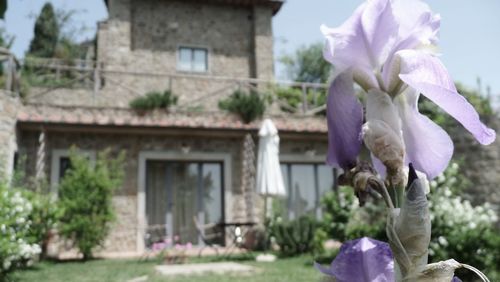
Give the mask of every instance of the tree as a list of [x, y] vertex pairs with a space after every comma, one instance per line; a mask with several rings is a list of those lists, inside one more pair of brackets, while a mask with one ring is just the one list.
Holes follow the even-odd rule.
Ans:
[[5, 13], [7, 9], [7, 0], [0, 0], [0, 19], [4, 19]]
[[284, 64], [291, 79], [302, 82], [325, 83], [329, 78], [332, 67], [330, 63], [323, 59], [323, 43], [315, 43], [311, 45], [302, 47], [297, 50], [293, 56], [284, 56], [279, 60]]
[[43, 7], [40, 14], [37, 18], [35, 24], [34, 33], [34, 37], [31, 42], [29, 49], [28, 54], [38, 57], [44, 57], [49, 58], [53, 56], [55, 52], [57, 44], [58, 44], [60, 27], [59, 27], [55, 11], [51, 3], [46, 3]]
[[70, 155], [71, 167], [63, 178], [59, 188], [59, 203], [62, 215], [60, 219], [59, 232], [67, 239], [71, 240], [73, 244], [77, 247], [85, 260], [92, 258], [92, 251], [98, 246], [102, 246], [110, 230], [110, 224], [115, 218], [112, 204], [112, 200], [114, 192], [121, 184], [124, 176], [123, 166], [124, 154], [122, 153], [116, 158], [111, 157], [108, 150], [99, 154], [95, 165], [92, 165], [91, 161], [84, 156], [78, 155], [74, 149]]

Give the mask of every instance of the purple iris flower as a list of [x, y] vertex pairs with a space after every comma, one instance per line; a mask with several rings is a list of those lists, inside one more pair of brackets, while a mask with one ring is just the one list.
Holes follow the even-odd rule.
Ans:
[[[394, 281], [394, 265], [392, 252], [388, 244], [384, 242], [365, 237], [345, 242], [341, 247], [339, 253], [332, 262], [329, 269], [315, 262], [315, 267], [324, 274], [335, 278], [336, 282], [390, 282]], [[460, 278], [454, 277], [451, 282], [461, 282]]]
[[326, 268], [315, 262], [315, 267], [324, 274], [335, 277], [337, 282], [363, 282], [367, 281], [378, 282], [385, 282], [394, 281], [394, 267], [393, 256], [390, 248], [387, 243], [376, 240], [366, 237], [346, 242], [341, 246], [339, 253], [332, 262], [330, 268]]
[[486, 145], [495, 141], [496, 133], [481, 122], [475, 109], [458, 92], [446, 69], [434, 52], [440, 25], [440, 16], [432, 13], [428, 5], [418, 0], [368, 0], [358, 8], [350, 18], [338, 28], [320, 27], [326, 39], [324, 54], [325, 59], [334, 65], [334, 79], [330, 87], [327, 105], [327, 119], [329, 130], [329, 149], [327, 161], [330, 165], [347, 169], [354, 165], [362, 144], [363, 107], [356, 97], [353, 83], [355, 82], [370, 95], [374, 89], [388, 96], [394, 105], [374, 109], [383, 112], [393, 109], [399, 118], [398, 128], [394, 128], [401, 136], [406, 149], [405, 162], [414, 164], [416, 169], [426, 174], [431, 180], [445, 169], [453, 153], [453, 145], [451, 139], [444, 130], [418, 111], [417, 104], [420, 93], [435, 103], [459, 122], [482, 144]]

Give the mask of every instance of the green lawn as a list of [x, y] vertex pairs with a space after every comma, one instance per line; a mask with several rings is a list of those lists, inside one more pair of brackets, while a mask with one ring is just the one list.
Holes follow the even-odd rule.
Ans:
[[[33, 268], [17, 272], [12, 275], [13, 281], [33, 281], [42, 282], [46, 281], [57, 282], [61, 281], [82, 282], [87, 282], [94, 281], [98, 282], [115, 281], [124, 281], [141, 276], [148, 275], [148, 281], [166, 281], [183, 282], [192, 281], [215, 282], [243, 281], [248, 282], [262, 282], [271, 281], [275, 282], [284, 281], [319, 281], [322, 276], [316, 271], [312, 265], [312, 259], [308, 256], [285, 259], [280, 259], [273, 263], [260, 263], [253, 261], [240, 261], [240, 263], [254, 266], [261, 270], [257, 274], [249, 276], [230, 276], [214, 275], [178, 277], [173, 279], [168, 279], [159, 275], [155, 274], [154, 267], [155, 261], [141, 262], [134, 260], [96, 260], [85, 262], [43, 262], [38, 264]], [[190, 259], [192, 263], [201, 262], [206, 262], [214, 259]]]

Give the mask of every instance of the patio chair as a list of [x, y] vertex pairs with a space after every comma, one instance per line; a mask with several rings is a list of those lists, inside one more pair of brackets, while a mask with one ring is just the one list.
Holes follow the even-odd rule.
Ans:
[[198, 257], [200, 257], [204, 248], [208, 247], [215, 250], [217, 256], [219, 256], [219, 248], [221, 247], [220, 243], [224, 236], [224, 230], [217, 224], [212, 223], [210, 224], [201, 225], [198, 221], [197, 216], [193, 216], [193, 221], [196, 228], [197, 232], [203, 243], [203, 246], [199, 249]]

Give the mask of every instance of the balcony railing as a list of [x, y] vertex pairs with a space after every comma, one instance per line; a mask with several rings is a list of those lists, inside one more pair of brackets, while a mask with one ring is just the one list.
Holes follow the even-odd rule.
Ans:
[[51, 94], [58, 93], [59, 100], [70, 89], [82, 93], [85, 97], [80, 102], [87, 99], [96, 105], [103, 103], [109, 105], [117, 102], [117, 93], [123, 95], [123, 99], [130, 99], [141, 96], [149, 92], [169, 90], [175, 95], [179, 97], [179, 102], [176, 108], [186, 110], [217, 110], [217, 102], [226, 98], [236, 91], [247, 93], [256, 93], [271, 104], [270, 111], [302, 115], [314, 115], [325, 111], [325, 105], [327, 88], [325, 84], [243, 78], [228, 77], [180, 73], [167, 73], [126, 69], [122, 70], [109, 67], [104, 67], [91, 60], [72, 60], [72, 61], [52, 59], [29, 58], [22, 61], [18, 71], [21, 84], [28, 84], [30, 89], [29, 94], [23, 93], [30, 100], [36, 101], [42, 97], [46, 98], [45, 102], [50, 101]]

